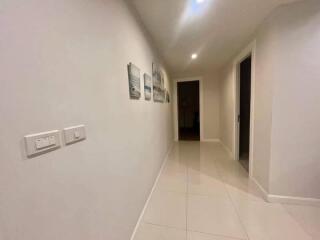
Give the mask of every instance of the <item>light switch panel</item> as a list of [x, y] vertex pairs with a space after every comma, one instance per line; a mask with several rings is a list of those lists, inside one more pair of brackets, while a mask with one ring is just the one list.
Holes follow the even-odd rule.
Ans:
[[67, 128], [64, 129], [64, 136], [65, 142], [67, 145], [81, 141], [86, 139], [85, 125], [80, 125], [79, 126], [75, 126]]
[[60, 132], [59, 130], [55, 130], [47, 132], [46, 132], [28, 135], [24, 137], [26, 149], [27, 156], [30, 157], [37, 155], [54, 150], [61, 147]]

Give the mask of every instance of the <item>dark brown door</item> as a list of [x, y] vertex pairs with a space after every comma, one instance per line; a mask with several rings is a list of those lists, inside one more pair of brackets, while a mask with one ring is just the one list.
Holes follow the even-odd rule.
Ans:
[[200, 114], [199, 99], [199, 81], [191, 81], [189, 82], [178, 82], [178, 114], [179, 136], [179, 140], [191, 140], [200, 141], [200, 117], [199, 112]]
[[240, 121], [240, 125], [239, 148], [239, 160], [244, 161], [245, 167], [248, 171], [249, 152], [250, 140], [250, 115], [251, 93], [251, 56], [242, 61], [240, 65]]

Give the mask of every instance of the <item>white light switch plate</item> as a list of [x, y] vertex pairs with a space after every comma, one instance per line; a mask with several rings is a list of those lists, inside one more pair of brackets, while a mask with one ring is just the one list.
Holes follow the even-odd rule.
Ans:
[[54, 131], [45, 132], [34, 134], [28, 135], [24, 137], [26, 149], [27, 156], [30, 157], [54, 150], [61, 147], [60, 132], [59, 130], [52, 130]]
[[80, 125], [79, 126], [75, 126], [67, 128], [64, 129], [64, 136], [65, 142], [67, 145], [81, 141], [86, 139], [85, 125]]

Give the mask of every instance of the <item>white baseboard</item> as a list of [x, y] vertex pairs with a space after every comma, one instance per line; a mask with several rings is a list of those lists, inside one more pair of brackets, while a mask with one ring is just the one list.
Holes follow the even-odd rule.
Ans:
[[144, 206], [142, 211], [137, 222], [133, 232], [131, 236], [130, 240], [133, 240], [135, 236], [139, 226], [142, 221], [143, 217], [149, 202], [150, 202], [153, 192], [154, 192], [160, 177], [162, 173], [166, 163], [174, 145], [174, 143], [172, 143], [167, 152], [160, 169], [156, 179], [155, 180], [153, 186], [147, 199]]
[[250, 178], [256, 185], [260, 191], [264, 199], [264, 200], [269, 202], [268, 195], [268, 193], [256, 179], [252, 176], [250, 176]]
[[202, 139], [201, 142], [209, 142], [220, 143], [220, 139]]
[[220, 139], [219, 141], [222, 146], [228, 153], [231, 158], [234, 159], [234, 157], [232, 152]]
[[282, 203], [300, 205], [306, 205], [311, 206], [320, 207], [320, 199], [311, 198], [295, 197], [289, 196], [285, 196], [269, 194], [268, 197], [268, 202], [275, 203]]
[[265, 201], [272, 203], [282, 203], [286, 204], [303, 205], [320, 207], [320, 199], [310, 198], [297, 197], [287, 196], [278, 195], [270, 194], [264, 189], [254, 177], [251, 177], [252, 181], [254, 182], [261, 192]]

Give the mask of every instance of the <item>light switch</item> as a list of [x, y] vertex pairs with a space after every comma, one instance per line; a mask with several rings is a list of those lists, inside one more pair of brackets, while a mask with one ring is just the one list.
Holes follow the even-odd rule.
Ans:
[[56, 143], [56, 139], [54, 135], [52, 136], [50, 136], [49, 139], [49, 145], [55, 145]]
[[75, 126], [67, 128], [64, 129], [64, 136], [65, 142], [67, 145], [87, 139], [86, 138], [85, 126], [83, 125], [78, 125], [80, 126]]
[[79, 131], [75, 131], [74, 133], [74, 137], [77, 139], [78, 139], [82, 136], [81, 135]]
[[56, 130], [52, 131], [40, 133], [28, 135], [24, 137], [26, 149], [27, 156], [30, 157], [56, 149], [60, 147], [61, 147], [60, 135], [60, 131]]

